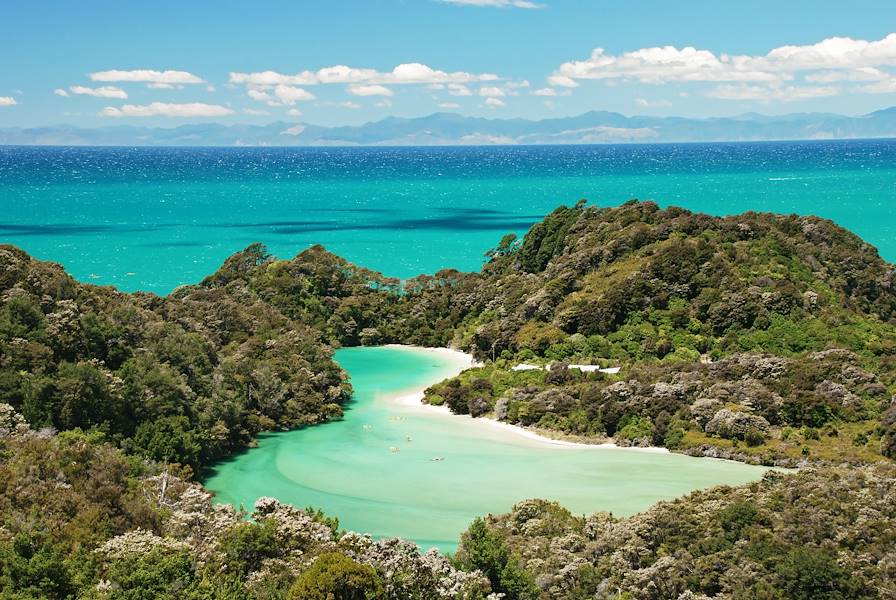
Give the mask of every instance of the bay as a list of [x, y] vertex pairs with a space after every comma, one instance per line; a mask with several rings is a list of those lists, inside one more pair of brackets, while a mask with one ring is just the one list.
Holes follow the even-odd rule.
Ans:
[[559, 445], [527, 437], [483, 420], [456, 416], [409, 401], [413, 393], [458, 372], [468, 363], [454, 354], [431, 349], [392, 346], [339, 349], [335, 359], [349, 374], [355, 392], [342, 420], [304, 429], [261, 435], [258, 446], [217, 465], [203, 484], [216, 495], [216, 501], [251, 509], [257, 499], [266, 495], [299, 507], [312, 506], [338, 517], [343, 528], [382, 537], [401, 537], [415, 542], [422, 547], [453, 551], [462, 532], [476, 516], [506, 512], [517, 502], [530, 498], [554, 499], [577, 515], [607, 510], [620, 517], [645, 510], [658, 501], [673, 499], [694, 490], [722, 484], [737, 485], [759, 479], [767, 468], [734, 462], [635, 449]]

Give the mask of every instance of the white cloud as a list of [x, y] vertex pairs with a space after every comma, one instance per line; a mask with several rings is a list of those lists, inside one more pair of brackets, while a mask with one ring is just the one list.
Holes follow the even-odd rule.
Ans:
[[453, 96], [460, 97], [472, 96], [472, 91], [466, 86], [462, 84], [449, 84], [447, 87], [449, 94]]
[[255, 89], [250, 89], [246, 92], [250, 98], [257, 101], [264, 101], [268, 102], [272, 101], [272, 98], [267, 92]]
[[345, 101], [337, 104], [339, 106], [344, 108], [353, 109], [351, 110], [360, 109], [361, 105], [351, 101]]
[[247, 95], [252, 99], [261, 102], [265, 102], [270, 106], [293, 106], [297, 102], [314, 100], [315, 96], [306, 90], [296, 87], [285, 85], [277, 85], [270, 92], [254, 88], [247, 89]]
[[292, 116], [301, 116], [302, 114], [301, 110], [297, 108], [292, 108], [287, 111], [287, 115]]
[[69, 95], [67, 91], [63, 89], [59, 88], [56, 88], [53, 93], [58, 96], [64, 97], [68, 97]]
[[291, 105], [295, 104], [298, 101], [307, 101], [314, 100], [315, 96], [309, 92], [301, 88], [284, 85], [279, 85], [274, 88], [274, 95], [282, 104]]
[[79, 95], [87, 95], [95, 97], [122, 99], [128, 99], [128, 94], [120, 88], [112, 86], [104, 86], [93, 88], [77, 85], [69, 86], [69, 90], [72, 94]]
[[781, 101], [785, 102], [832, 96], [837, 94], [839, 90], [834, 87], [796, 86], [784, 86], [774, 85], [768, 86], [743, 84], [737, 85], [727, 84], [716, 87], [707, 94], [711, 98], [726, 100], [747, 100], [764, 102], [775, 101]]
[[485, 105], [490, 108], [496, 108], [505, 106], [504, 101], [494, 97], [488, 97], [485, 101]]
[[381, 85], [352, 85], [347, 88], [347, 92], [352, 95], [365, 97], [368, 96], [383, 96], [390, 97], [394, 95], [393, 91], [386, 87]]
[[162, 71], [140, 69], [142, 70], [111, 70], [91, 73], [89, 78], [93, 81], [108, 82], [133, 82], [163, 84], [193, 84], [204, 83], [204, 80], [193, 74], [185, 71], [170, 70]]
[[154, 102], [148, 105], [124, 105], [120, 108], [114, 107], [105, 107], [100, 114], [109, 117], [150, 117], [154, 116], [177, 117], [213, 117], [231, 115], [233, 110], [224, 106], [201, 103], [187, 103], [181, 104]]
[[887, 79], [870, 84], [861, 86], [857, 89], [865, 93], [879, 94], [890, 93], [896, 93], [896, 76], [892, 76]]
[[392, 106], [392, 102], [389, 98], [384, 98], [376, 103], [375, 105], [376, 107], [387, 108]]
[[534, 91], [533, 94], [538, 96], [553, 97], [558, 95], [555, 89], [548, 87], [544, 87], [546, 88], [541, 88]]
[[547, 78], [548, 84], [555, 86], [573, 88], [580, 86], [574, 79], [570, 77], [565, 75], [553, 74]]
[[438, 107], [445, 109], [455, 109], [460, 108], [460, 104], [451, 102], [443, 102], [445, 103], [440, 103], [439, 102]]
[[544, 8], [545, 4], [539, 4], [526, 0], [440, 0], [444, 3], [462, 6], [491, 7], [500, 8], [510, 8], [535, 9]]
[[810, 74], [805, 77], [806, 82], [826, 84], [847, 81], [851, 82], [866, 81], [878, 81], [885, 80], [891, 76], [887, 73], [874, 67], [861, 67], [854, 70], [842, 71], [822, 71]]
[[642, 98], [636, 98], [634, 102], [639, 106], [645, 108], [658, 108], [667, 107], [671, 106], [671, 102], [667, 100], [649, 100]]
[[896, 65], [896, 34], [891, 34], [881, 40], [873, 42], [848, 38], [829, 38], [816, 44], [804, 46], [783, 46], [772, 50], [764, 56], [729, 55], [725, 54], [717, 55], [710, 51], [687, 47], [679, 49], [673, 46], [645, 48], [617, 55], [609, 55], [601, 48], [596, 48], [588, 60], [564, 62], [552, 76], [573, 80], [586, 79], [633, 79], [648, 83], [662, 83], [667, 81], [766, 82], [792, 78], [794, 72], [816, 69], [853, 69], [886, 65]]
[[270, 115], [270, 112], [262, 109], [244, 108], [242, 112], [249, 115], [256, 116], [265, 116]]
[[0, 96], [0, 106], [12, 106], [17, 104], [17, 101], [13, 97], [7, 96]]
[[229, 78], [229, 82], [233, 84], [240, 84], [271, 87], [277, 85], [312, 85], [318, 82], [312, 73], [306, 71], [304, 74], [290, 75], [285, 75], [269, 70], [264, 72], [246, 73], [231, 72]]
[[282, 74], [271, 70], [251, 73], [230, 72], [229, 83], [261, 87], [273, 87], [277, 85], [357, 84], [381, 85], [398, 84], [430, 84], [467, 83], [479, 81], [493, 81], [498, 79], [497, 75], [489, 73], [476, 74], [462, 71], [448, 72], [437, 70], [420, 63], [403, 63], [388, 72], [380, 72], [374, 69], [364, 68], [355, 68], [343, 65], [332, 66], [313, 71], [308, 70], [292, 75]]
[[206, 89], [208, 92], [212, 93], [216, 91], [216, 87], [213, 85], [209, 84]]
[[780, 79], [780, 75], [753, 68], [749, 57], [730, 57], [723, 54], [721, 58], [707, 50], [699, 50], [693, 47], [677, 48], [672, 46], [645, 48], [615, 56], [606, 54], [603, 48], [595, 48], [588, 59], [563, 63], [549, 79], [550, 84], [571, 87], [577, 80], [590, 79], [608, 80], [617, 79], [629, 79], [656, 84], [671, 81], [775, 81]]
[[786, 70], [830, 69], [848, 69], [889, 65], [896, 65], [896, 33], [892, 33], [880, 40], [873, 41], [859, 40], [846, 37], [831, 37], [815, 44], [801, 46], [789, 45], [773, 49], [765, 57], [757, 60], [763, 61], [771, 68]]
[[[616, 55], [608, 54], [601, 48], [595, 48], [587, 59], [562, 63], [547, 79], [552, 86], [575, 87], [583, 80], [601, 80], [609, 85], [616, 81], [634, 81], [650, 84], [661, 84], [669, 82], [705, 82], [721, 84], [707, 95], [715, 98], [730, 99], [778, 100], [785, 101], [826, 96], [849, 91], [872, 92], [877, 89], [888, 89], [887, 81], [895, 75], [884, 69], [896, 66], [896, 32], [881, 39], [872, 41], [841, 37], [831, 37], [814, 44], [780, 46], [763, 55], [732, 55], [691, 47], [678, 48], [673, 46], [644, 48]], [[840, 82], [851, 84], [872, 82], [863, 86], [849, 85], [838, 89], [827, 85]]]
[[479, 95], [485, 97], [495, 98], [500, 97], [505, 97], [505, 92], [501, 88], [494, 86], [488, 86], [486, 87], [481, 87], [479, 90]]

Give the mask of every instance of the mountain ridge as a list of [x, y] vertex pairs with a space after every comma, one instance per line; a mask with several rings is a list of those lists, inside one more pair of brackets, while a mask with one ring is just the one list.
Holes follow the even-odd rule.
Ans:
[[456, 113], [438, 112], [419, 117], [390, 117], [357, 125], [327, 126], [280, 120], [263, 125], [210, 123], [181, 125], [174, 127], [151, 127], [120, 124], [93, 128], [81, 128], [70, 125], [0, 128], [0, 145], [185, 146], [415, 146], [625, 143], [775, 141], [880, 138], [896, 137], [896, 106], [852, 117], [829, 113], [795, 113], [777, 116], [747, 113], [729, 117], [693, 118], [673, 116], [657, 117], [640, 115], [628, 116], [616, 112], [592, 110], [575, 116], [540, 119], [469, 117]]

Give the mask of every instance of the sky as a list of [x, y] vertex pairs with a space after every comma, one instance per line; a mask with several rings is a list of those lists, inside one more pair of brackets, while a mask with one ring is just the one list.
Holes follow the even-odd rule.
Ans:
[[522, 0], [212, 1], [0, 0], [0, 38], [4, 47], [0, 70], [0, 127], [68, 124], [85, 127], [120, 125], [170, 126], [206, 122], [237, 123], [301, 122], [325, 125], [354, 125], [391, 116], [414, 117], [442, 111], [493, 118], [553, 118], [602, 109], [632, 115], [707, 117], [759, 113], [826, 112], [859, 115], [896, 104], [896, 1], [760, 0], [744, 1], [592, 0]]

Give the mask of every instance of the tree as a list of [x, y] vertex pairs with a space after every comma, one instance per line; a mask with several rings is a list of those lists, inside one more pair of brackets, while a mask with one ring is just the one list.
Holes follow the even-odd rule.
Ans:
[[316, 558], [312, 565], [299, 576], [287, 595], [290, 600], [377, 600], [385, 597], [384, 587], [374, 568], [360, 563], [342, 554], [330, 552], [322, 554]]
[[490, 581], [493, 591], [505, 594], [506, 600], [519, 600], [534, 599], [538, 597], [539, 591], [532, 576], [520, 566], [518, 558], [511, 553], [504, 540], [498, 533], [491, 530], [482, 518], [477, 518], [463, 535], [456, 559], [459, 567], [467, 571], [478, 570], [482, 571]]

